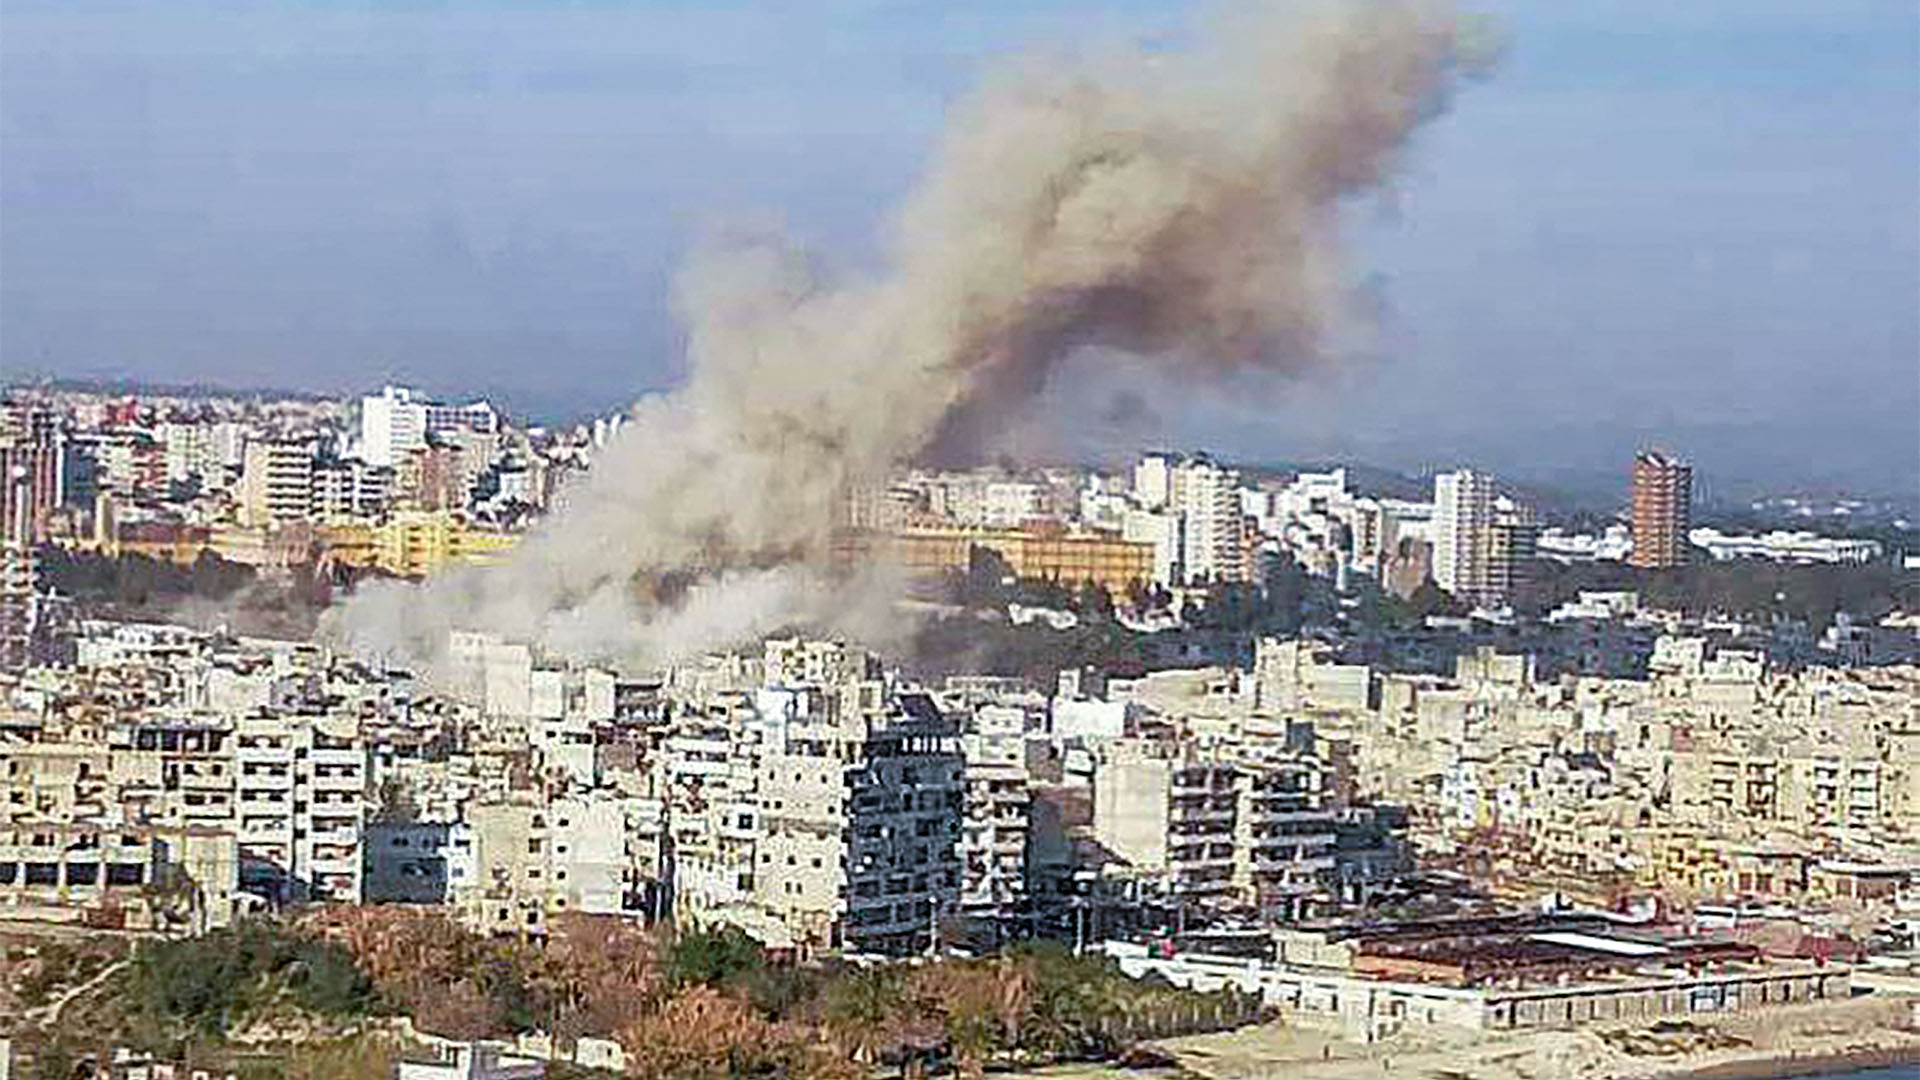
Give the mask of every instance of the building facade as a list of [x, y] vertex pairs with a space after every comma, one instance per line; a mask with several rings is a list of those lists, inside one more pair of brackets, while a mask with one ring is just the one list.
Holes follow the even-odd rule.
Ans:
[[1631, 508], [1633, 545], [1629, 560], [1632, 565], [1645, 569], [1665, 569], [1682, 565], [1686, 560], [1689, 547], [1692, 470], [1690, 465], [1659, 452], [1649, 451], [1636, 455], [1632, 475]]

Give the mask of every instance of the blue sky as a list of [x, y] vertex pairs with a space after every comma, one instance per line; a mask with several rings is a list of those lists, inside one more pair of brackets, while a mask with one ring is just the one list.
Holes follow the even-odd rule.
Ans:
[[[607, 406], [679, 376], [678, 336], [669, 314], [671, 271], [692, 235], [717, 220], [770, 215], [826, 249], [858, 261], [937, 134], [944, 107], [994, 54], [1119, 34], [1163, 35], [1192, 13], [1182, 4], [980, 3], [129, 4], [9, 0], [0, 11], [0, 370], [349, 390], [393, 377], [444, 390], [480, 386], [538, 411]], [[1355, 206], [1352, 278], [1385, 299], [1378, 359], [1272, 393], [1189, 395], [1161, 409], [1155, 439], [1274, 460], [1346, 454], [1407, 468], [1474, 462], [1523, 476], [1581, 482], [1650, 441], [1693, 455], [1710, 477], [1920, 491], [1920, 9], [1909, 0], [1766, 1], [1500, 0], [1485, 4], [1511, 43], [1500, 70], [1418, 138], [1390, 206]], [[1064, 446], [1104, 448], [1101, 436], [1067, 431]]]

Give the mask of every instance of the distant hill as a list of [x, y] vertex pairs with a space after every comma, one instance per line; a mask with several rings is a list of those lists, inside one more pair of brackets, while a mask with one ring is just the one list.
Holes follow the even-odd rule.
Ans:
[[312, 402], [342, 399], [343, 395], [326, 394], [313, 391], [268, 387], [242, 388], [204, 383], [172, 384], [138, 380], [72, 377], [22, 376], [6, 378], [0, 385], [6, 389], [18, 388], [109, 395], [256, 400], [286, 400]]

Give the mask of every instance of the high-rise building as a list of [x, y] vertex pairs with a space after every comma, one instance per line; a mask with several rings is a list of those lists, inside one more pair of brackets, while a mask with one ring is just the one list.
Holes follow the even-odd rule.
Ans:
[[1434, 580], [1441, 588], [1466, 601], [1477, 603], [1489, 596], [1492, 586], [1490, 561], [1495, 504], [1494, 482], [1492, 476], [1468, 470], [1460, 470], [1435, 476], [1432, 527], [1432, 566]]
[[312, 470], [313, 487], [311, 513], [318, 520], [331, 522], [360, 519], [378, 519], [385, 515], [394, 497], [394, 470], [355, 459], [339, 459], [319, 462]]
[[0, 442], [0, 502], [0, 526], [26, 543], [38, 543], [45, 539], [50, 516], [65, 500], [65, 451], [58, 435], [54, 435], [31, 442]]
[[8, 541], [0, 542], [0, 672], [10, 673], [22, 671], [30, 660], [34, 629], [36, 570], [35, 553], [30, 545]]
[[1157, 510], [1167, 507], [1171, 493], [1171, 471], [1174, 466], [1174, 457], [1163, 452], [1144, 455], [1134, 468], [1132, 482], [1132, 492], [1136, 501], [1146, 510]]
[[315, 460], [312, 443], [303, 441], [256, 441], [247, 445], [241, 487], [240, 509], [241, 524], [251, 527], [271, 526], [309, 519], [312, 510], [314, 489], [313, 475]]
[[360, 456], [371, 465], [398, 466], [409, 452], [426, 447], [430, 436], [447, 436], [459, 431], [482, 435], [496, 435], [499, 431], [499, 416], [491, 405], [482, 400], [457, 407], [437, 404], [416, 390], [387, 385], [379, 395], [363, 396], [361, 410]]
[[1186, 581], [1234, 582], [1250, 579], [1243, 514], [1240, 503], [1238, 472], [1221, 466], [1202, 455], [1181, 462], [1171, 473], [1170, 505], [1185, 517], [1183, 567]]
[[166, 477], [169, 482], [185, 482], [204, 474], [210, 463], [210, 425], [188, 421], [184, 422], [169, 422], [158, 425], [155, 434], [164, 454]]
[[363, 397], [361, 412], [361, 457], [371, 465], [394, 467], [408, 452], [425, 446], [428, 430], [428, 403], [414, 391], [403, 387], [387, 386], [379, 394]]
[[1541, 526], [1538, 518], [1531, 508], [1512, 503], [1503, 498], [1498, 501], [1493, 522], [1489, 530], [1488, 575], [1488, 593], [1490, 598], [1499, 601], [1510, 600], [1516, 592], [1531, 584]]
[[864, 681], [825, 687], [770, 687], [757, 693], [763, 730], [755, 774], [759, 811], [758, 861], [750, 878], [754, 905], [781, 922], [798, 940], [868, 953], [909, 955], [925, 951], [933, 942], [940, 920], [957, 912], [962, 876], [958, 845], [966, 785], [955, 725], [925, 693], [884, 694], [880, 682]]
[[1690, 465], [1655, 450], [1636, 455], [1632, 476], [1631, 508], [1633, 543], [1629, 561], [1634, 566], [1647, 569], [1661, 569], [1679, 566], [1686, 561], [1689, 544], [1692, 469]]
[[1296, 915], [1333, 881], [1337, 864], [1333, 771], [1315, 752], [1310, 725], [1295, 725], [1286, 748], [1239, 756], [1213, 749], [1132, 739], [1117, 740], [1102, 749], [1094, 774], [1093, 832], [1101, 847], [1127, 862], [1131, 874], [1164, 882], [1176, 903], [1185, 908], [1250, 908], [1285, 917]]

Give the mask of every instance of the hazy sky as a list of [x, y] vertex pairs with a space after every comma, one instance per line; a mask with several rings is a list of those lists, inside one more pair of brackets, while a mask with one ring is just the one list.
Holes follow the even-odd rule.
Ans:
[[[1164, 33], [1182, 23], [1187, 5], [1004, 0], [959, 4], [807, 3], [86, 3], [79, 0], [7, 0], [0, 12], [0, 371], [353, 390], [395, 377], [442, 391], [478, 387], [540, 412], [601, 407], [675, 380], [681, 363], [670, 308], [672, 266], [700, 228], [740, 217], [770, 217], [856, 262], [937, 134], [945, 105], [995, 53], [1100, 35]], [[1636, 443], [1655, 440], [1698, 459], [1706, 475], [1920, 491], [1920, 8], [1910, 0], [1490, 0], [1512, 47], [1499, 72], [1421, 136], [1390, 204], [1357, 207], [1352, 280], [1385, 311], [1377, 359], [1285, 392], [1146, 396], [1161, 428], [1065, 433], [1063, 444], [1097, 450], [1142, 438], [1276, 460], [1346, 453], [1407, 468], [1470, 461], [1535, 478], [1613, 477]]]

